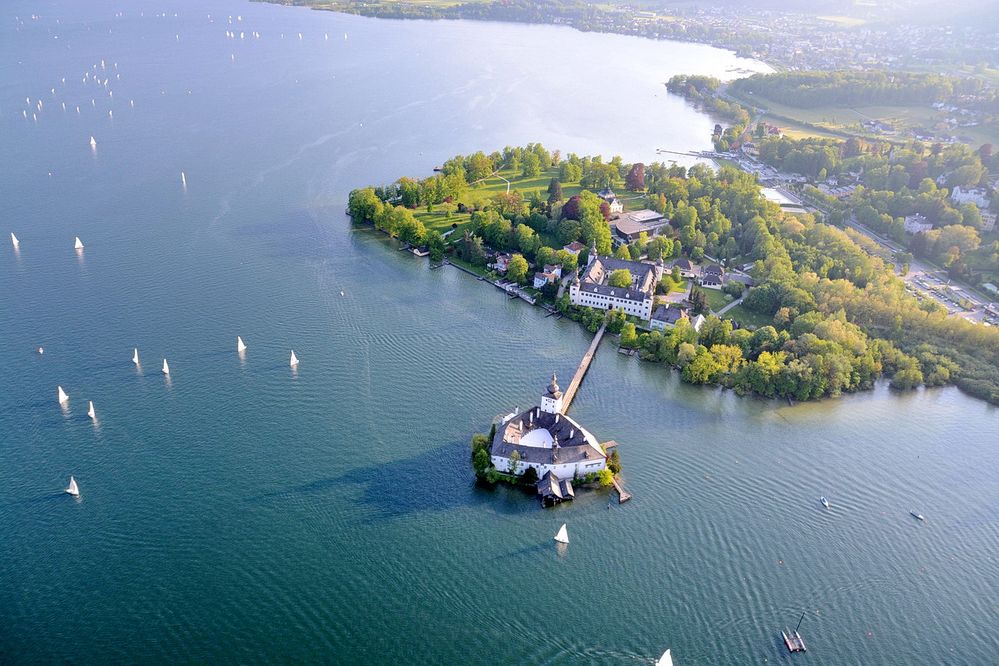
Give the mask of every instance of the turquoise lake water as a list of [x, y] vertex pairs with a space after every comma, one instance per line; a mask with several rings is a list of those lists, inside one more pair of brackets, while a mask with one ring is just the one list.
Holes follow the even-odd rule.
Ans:
[[[546, 511], [518, 490], [476, 487], [467, 463], [468, 439], [497, 413], [534, 404], [552, 370], [567, 379], [589, 343], [588, 334], [449, 268], [435, 270], [370, 231], [352, 229], [342, 211], [350, 188], [423, 174], [455, 153], [541, 141], [551, 148], [652, 162], [656, 149], [707, 150], [713, 120], [665, 94], [662, 83], [677, 72], [730, 76], [766, 67], [708, 47], [522, 25], [382, 21], [244, 2], [5, 2], [0, 9], [0, 241], [0, 663], [231, 663], [235, 662], [649, 664], [669, 646], [677, 664], [995, 664], [999, 656], [999, 468], [997, 410], [949, 388], [899, 395], [887, 389], [796, 407], [681, 384], [671, 372], [620, 355], [605, 341], [571, 410], [599, 439], [619, 441], [631, 503], [619, 506], [608, 492], [583, 492], [574, 503]], [[803, 612], [808, 653], [788, 657], [777, 633]], [[573, 541], [562, 554], [550, 539], [564, 521]], [[72, 473], [83, 491], [78, 502], [61, 492]], [[57, 384], [71, 395], [65, 410], [55, 400]], [[237, 334], [250, 346], [243, 360], [234, 352]], [[85, 416], [88, 399], [96, 402], [97, 424]], [[173, 369], [168, 382], [158, 370], [165, 356]], [[292, 348], [302, 361], [296, 373], [287, 364]], [[16, 254], [6, 239], [11, 231], [22, 241]]]

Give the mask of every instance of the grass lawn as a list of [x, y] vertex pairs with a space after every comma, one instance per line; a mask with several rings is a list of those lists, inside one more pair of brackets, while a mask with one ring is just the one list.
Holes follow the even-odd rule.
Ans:
[[772, 318], [749, 310], [744, 305], [740, 304], [727, 311], [724, 316], [735, 320], [743, 327], [759, 328], [773, 323]]
[[702, 289], [706, 296], [708, 306], [714, 313], [732, 301], [733, 297], [721, 291], [712, 289]]
[[[539, 176], [528, 178], [523, 177], [520, 173], [510, 170], [501, 170], [497, 175], [487, 178], [473, 186], [461, 197], [460, 201], [468, 206], [477, 206], [498, 193], [506, 193], [509, 181], [511, 191], [519, 191], [526, 200], [533, 192], [540, 192], [542, 197], [547, 198], [547, 188], [552, 177], [558, 178], [558, 168], [543, 170]], [[563, 197], [568, 198], [579, 193], [582, 189], [578, 183], [562, 183]]]
[[[428, 230], [435, 229], [442, 234], [450, 230], [452, 224], [457, 224], [458, 228], [454, 233], [459, 237], [461, 236], [463, 227], [470, 225], [470, 214], [461, 214], [454, 212], [457, 206], [451, 205], [437, 205], [433, 213], [427, 213], [425, 208], [419, 209], [414, 211], [414, 215]], [[452, 212], [451, 218], [447, 219], [447, 212], [449, 208]]]
[[[748, 96], [739, 98], [749, 105], [766, 108], [763, 120], [780, 126], [790, 138], [819, 137], [842, 138], [843, 133], [873, 139], [880, 138], [898, 141], [905, 140], [904, 132], [914, 128], [931, 128], [948, 114], [926, 105], [898, 106], [876, 106], [799, 108], [778, 103], [763, 97]], [[967, 137], [973, 146], [999, 142], [999, 125], [982, 125], [973, 127], [959, 127], [949, 131], [956, 135]], [[880, 136], [861, 129], [859, 124], [867, 120], [878, 120], [892, 125], [899, 131], [898, 135]]]

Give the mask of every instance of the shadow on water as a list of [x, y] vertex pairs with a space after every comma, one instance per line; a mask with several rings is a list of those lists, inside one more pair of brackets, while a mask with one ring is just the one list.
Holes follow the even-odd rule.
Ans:
[[346, 487], [360, 488], [360, 495], [356, 502], [361, 506], [375, 512], [362, 522], [370, 523], [429, 511], [446, 512], [459, 508], [488, 503], [493, 511], [513, 514], [536, 508], [530, 496], [518, 489], [493, 487], [475, 482], [468, 459], [469, 447], [465, 441], [456, 441], [412, 457], [351, 470], [341, 476], [323, 478], [285, 490], [249, 497], [248, 501], [261, 502], [276, 498], [333, 494]]
[[511, 552], [499, 554], [489, 559], [489, 561], [494, 562], [506, 560], [512, 560], [529, 557], [541, 553], [552, 551], [552, 542], [546, 542], [543, 544], [538, 544], [527, 546]]

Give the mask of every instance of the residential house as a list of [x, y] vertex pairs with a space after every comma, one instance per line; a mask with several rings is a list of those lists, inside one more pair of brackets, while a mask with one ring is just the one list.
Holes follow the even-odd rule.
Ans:
[[955, 185], [951, 194], [951, 199], [958, 204], [973, 204], [980, 208], [985, 209], [989, 208], [991, 202], [988, 194], [986, 190], [982, 188], [964, 189]]
[[549, 284], [556, 283], [562, 276], [561, 266], [557, 264], [545, 265], [543, 271], [539, 271], [534, 274], [533, 285], [535, 289], [540, 289]]
[[724, 285], [725, 281], [725, 270], [720, 264], [712, 263], [704, 267], [701, 272], [700, 285], [705, 288], [721, 290]]
[[929, 222], [925, 216], [918, 213], [904, 217], [904, 232], [911, 234], [915, 234], [931, 230], [933, 228], [933, 224]]
[[986, 210], [980, 210], [980, 214], [982, 222], [980, 228], [981, 231], [986, 232], [990, 232], [996, 229], [997, 214]]
[[561, 248], [574, 255], [578, 256], [582, 250], [584, 250], [586, 246], [582, 243], [578, 241], [574, 241], [571, 243]]
[[650, 329], [663, 331], [669, 328], [673, 328], [682, 319], [690, 319], [687, 310], [675, 305], [660, 304], [656, 308], [650, 320]]
[[671, 263], [671, 268], [678, 268], [681, 276], [685, 278], [695, 278], [697, 274], [695, 266], [687, 258], [677, 258]]
[[512, 255], [505, 253], [499, 253], [494, 258], [494, 262], [489, 266], [501, 273], [506, 273], [509, 263], [512, 258]]
[[623, 203], [617, 197], [615, 193], [609, 188], [605, 188], [599, 192], [597, 196], [607, 203], [608, 203], [611, 215], [622, 213], [624, 209]]

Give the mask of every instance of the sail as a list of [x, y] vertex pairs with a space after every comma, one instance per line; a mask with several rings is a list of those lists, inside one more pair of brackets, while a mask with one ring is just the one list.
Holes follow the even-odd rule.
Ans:
[[96, 420], [96, 414], [93, 402], [89, 400], [89, 406], [87, 414], [92, 420]]
[[555, 536], [554, 540], [561, 543], [569, 543], [569, 541], [566, 524], [563, 524]]
[[65, 492], [73, 496], [79, 496], [79, 489], [74, 477], [71, 475], [68, 487], [65, 490]]
[[16, 249], [19, 247], [19, 241], [13, 232], [10, 234], [13, 247]]
[[294, 367], [298, 365], [299, 364], [299, 360], [294, 351], [291, 352], [290, 361], [290, 366]]
[[243, 341], [240, 336], [237, 336], [237, 352], [241, 352], [245, 351], [247, 347]]
[[164, 357], [162, 368], [162, 373], [165, 374], [169, 375], [170, 374], [170, 370], [166, 359]]
[[135, 365], [139, 365], [140, 362], [138, 353], [137, 348], [134, 348], [132, 359], [132, 361]]
[[661, 658], [656, 662], [656, 666], [673, 666], [673, 663], [669, 648], [663, 654]]
[[61, 405], [67, 402], [69, 398], [68, 394], [63, 390], [61, 386], [58, 386], [57, 389], [58, 400]]
[[90, 144], [92, 148], [95, 147], [96, 147], [97, 143], [95, 138], [92, 135], [90, 139]]
[[84, 244], [82, 242], [79, 237], [75, 237], [75, 243], [74, 245], [75, 249], [82, 249], [84, 248]]

